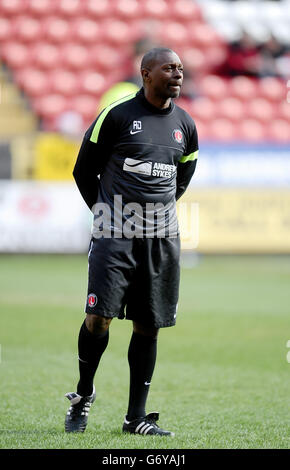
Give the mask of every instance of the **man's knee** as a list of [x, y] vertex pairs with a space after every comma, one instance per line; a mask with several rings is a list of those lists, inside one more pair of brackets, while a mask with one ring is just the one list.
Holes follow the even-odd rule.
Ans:
[[92, 334], [97, 335], [103, 334], [107, 331], [112, 320], [111, 318], [108, 318], [93, 314], [87, 314], [86, 317], [85, 322], [88, 329]]
[[139, 323], [135, 322], [133, 322], [133, 331], [138, 334], [145, 336], [148, 336], [153, 338], [157, 338], [159, 330], [158, 328], [144, 326]]

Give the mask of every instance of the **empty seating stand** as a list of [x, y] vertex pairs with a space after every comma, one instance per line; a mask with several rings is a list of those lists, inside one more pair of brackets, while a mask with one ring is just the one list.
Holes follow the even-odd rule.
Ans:
[[[194, 99], [180, 98], [179, 102], [193, 117], [196, 121], [201, 139], [211, 139], [225, 141], [240, 139], [255, 141], [266, 139], [289, 142], [290, 105], [286, 100], [286, 85], [281, 79], [271, 77], [258, 80], [242, 76], [227, 78], [217, 75], [218, 66], [225, 60], [227, 48], [226, 34], [233, 38], [237, 30], [226, 14], [226, 8], [219, 1], [207, 2], [202, 10], [199, 3], [191, 0], [60, 0], [0, 0], [0, 58], [11, 70], [14, 81], [30, 100], [32, 109], [42, 118], [44, 126], [51, 130], [56, 129], [58, 118], [64, 111], [77, 111], [83, 118], [84, 127], [95, 118], [101, 96], [112, 84], [131, 74], [130, 59], [133, 55], [135, 41], [149, 34], [155, 42], [173, 48], [181, 56], [187, 70], [194, 80], [193, 91], [198, 96]], [[273, 9], [269, 8], [261, 15], [269, 23], [272, 15], [279, 16], [278, 6]], [[241, 19], [251, 14], [253, 7], [249, 6], [241, 12]], [[236, 6], [232, 11], [232, 20], [238, 15]], [[224, 36], [218, 32], [220, 24], [224, 29]]]

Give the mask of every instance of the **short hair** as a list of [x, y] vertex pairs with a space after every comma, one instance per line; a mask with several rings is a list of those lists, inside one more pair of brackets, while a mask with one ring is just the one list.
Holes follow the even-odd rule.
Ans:
[[162, 54], [169, 53], [175, 53], [172, 49], [163, 47], [155, 47], [147, 52], [143, 57], [141, 63], [141, 70], [145, 68], [149, 68], [149, 69], [153, 66], [154, 66], [157, 60]]

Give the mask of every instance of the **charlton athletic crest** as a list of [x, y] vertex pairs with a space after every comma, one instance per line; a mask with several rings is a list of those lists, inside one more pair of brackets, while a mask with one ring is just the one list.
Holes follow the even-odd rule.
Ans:
[[181, 131], [182, 130], [176, 129], [174, 129], [173, 134], [172, 133], [173, 138], [177, 143], [181, 144], [183, 140], [183, 135]]
[[88, 295], [88, 305], [89, 307], [93, 307], [97, 304], [97, 300], [98, 300], [96, 295], [92, 293]]

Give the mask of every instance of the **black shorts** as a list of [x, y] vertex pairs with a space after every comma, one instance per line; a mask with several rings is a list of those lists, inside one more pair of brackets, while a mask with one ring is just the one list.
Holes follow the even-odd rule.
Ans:
[[176, 322], [176, 315], [178, 299], [180, 274], [179, 262], [180, 254], [180, 238], [134, 238], [130, 239], [124, 238], [108, 238], [92, 239], [89, 252], [89, 267], [88, 292], [85, 313], [94, 314], [109, 318], [126, 318], [137, 322], [143, 325], [157, 328], [173, 326]]

